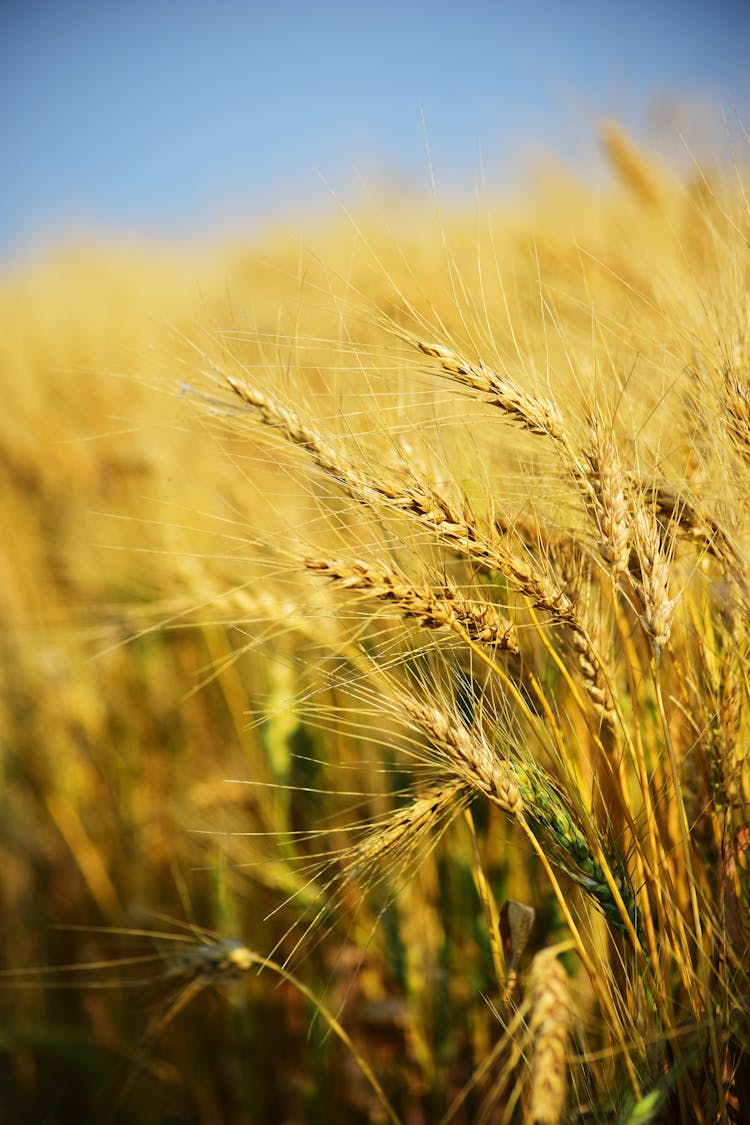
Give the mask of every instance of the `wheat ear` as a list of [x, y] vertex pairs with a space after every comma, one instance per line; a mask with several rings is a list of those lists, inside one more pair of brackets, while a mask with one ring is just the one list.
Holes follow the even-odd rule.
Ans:
[[[565, 468], [588, 506], [596, 511], [601, 531], [602, 549], [615, 569], [625, 570], [630, 533], [622, 476], [613, 443], [605, 443], [599, 427], [592, 423], [593, 446], [588, 462], [577, 455], [558, 408], [552, 400], [523, 390], [506, 376], [500, 375], [481, 363], [472, 363], [454, 350], [443, 345], [413, 339], [409, 342], [424, 354], [437, 360], [442, 373], [469, 389], [483, 401], [502, 410], [506, 417], [533, 433], [550, 438], [562, 459]], [[606, 725], [614, 729], [614, 707], [598, 655], [586, 629], [574, 610], [573, 602], [549, 574], [515, 557], [508, 552], [503, 566], [495, 568], [510, 576], [535, 607], [549, 612], [566, 626], [567, 638], [595, 712]], [[515, 530], [496, 520], [502, 531]]]
[[546, 949], [536, 954], [529, 969], [528, 984], [529, 998], [531, 1003], [530, 1030], [533, 1041], [530, 1099], [526, 1119], [529, 1125], [557, 1125], [563, 1114], [568, 1084], [568, 1050], [571, 1020], [571, 1005], [567, 974], [553, 949]]
[[614, 578], [628, 568], [632, 530], [632, 514], [628, 496], [625, 476], [613, 436], [605, 432], [599, 419], [594, 414], [589, 423], [589, 448], [586, 455], [587, 473], [591, 488], [591, 505], [599, 534], [599, 551], [610, 567]]
[[635, 525], [635, 541], [640, 570], [639, 592], [643, 602], [642, 624], [659, 652], [666, 647], [670, 635], [676, 602], [668, 594], [671, 566], [669, 554], [665, 549], [659, 524], [654, 512], [641, 503], [636, 512]]
[[429, 629], [452, 629], [463, 638], [465, 634], [472, 640], [518, 655], [519, 651], [515, 628], [503, 618], [495, 606], [488, 602], [468, 599], [461, 596], [455, 584], [445, 580], [435, 587], [410, 583], [393, 570], [374, 566], [360, 559], [320, 559], [306, 558], [304, 564], [308, 570], [329, 578], [345, 589], [358, 590], [396, 607], [404, 616], [414, 618], [422, 626]]
[[437, 360], [441, 372], [460, 384], [469, 388], [483, 401], [502, 410], [508, 418], [533, 433], [549, 437], [567, 451], [569, 447], [561, 416], [554, 402], [544, 397], [522, 390], [508, 377], [497, 373], [482, 363], [472, 363], [453, 350], [440, 344], [414, 340], [414, 345], [424, 354]]
[[413, 697], [402, 696], [400, 701], [408, 718], [419, 731], [425, 735], [444, 763], [459, 780], [484, 794], [494, 804], [505, 811], [518, 814], [523, 810], [523, 798], [507, 764], [493, 750], [479, 731], [467, 728], [459, 721], [454, 721], [440, 708], [422, 703]]

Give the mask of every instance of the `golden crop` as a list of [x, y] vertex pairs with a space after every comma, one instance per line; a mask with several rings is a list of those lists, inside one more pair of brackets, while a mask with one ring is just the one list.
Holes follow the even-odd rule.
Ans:
[[681, 183], [642, 157], [614, 127], [605, 138], [618, 183], [600, 195], [559, 178], [525, 207], [403, 220], [389, 234], [373, 219], [332, 224], [311, 248], [280, 238], [255, 255], [238, 246], [200, 256], [75, 249], [2, 283], [0, 354], [5, 394], [0, 440], [5, 548], [0, 556], [2, 773], [3, 1044], [11, 1119], [230, 1122], [736, 1121], [750, 1113], [748, 855], [748, 660], [750, 443], [749, 218], [741, 177], [700, 172]]

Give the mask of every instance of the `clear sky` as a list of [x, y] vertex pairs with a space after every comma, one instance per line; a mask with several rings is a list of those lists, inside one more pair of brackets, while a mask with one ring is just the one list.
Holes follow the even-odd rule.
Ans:
[[592, 161], [594, 128], [603, 115], [614, 115], [645, 140], [679, 126], [700, 146], [722, 106], [732, 126], [750, 123], [750, 0], [629, 0], [464, 0], [309, 1], [201, 0], [0, 0], [0, 261], [9, 259], [77, 231], [174, 238], [227, 230], [239, 221], [256, 229], [265, 221], [306, 216], [324, 209], [330, 197], [323, 180], [344, 200], [352, 199], [359, 176], [375, 188], [388, 184], [419, 192], [428, 179], [422, 112], [440, 191], [471, 196], [481, 170], [490, 193], [518, 182], [529, 154], [547, 150], [577, 163]]

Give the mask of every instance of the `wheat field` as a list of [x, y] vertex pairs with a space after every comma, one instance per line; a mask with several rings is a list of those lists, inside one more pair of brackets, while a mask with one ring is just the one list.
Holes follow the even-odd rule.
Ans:
[[282, 232], [252, 251], [238, 244], [203, 252], [77, 246], [4, 278], [0, 291], [4, 415], [0, 427], [2, 732], [2, 1111], [9, 1121], [184, 1123], [744, 1122], [750, 1112], [748, 670], [750, 423], [750, 219], [742, 171], [699, 168], [677, 177], [611, 126], [602, 135], [612, 182], [596, 190], [558, 172], [520, 202], [463, 212], [398, 206], [334, 221], [306, 242]]

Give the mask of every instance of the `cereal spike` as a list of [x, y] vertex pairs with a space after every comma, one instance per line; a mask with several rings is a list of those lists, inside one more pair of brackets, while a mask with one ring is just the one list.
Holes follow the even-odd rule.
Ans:
[[545, 949], [535, 955], [529, 971], [528, 984], [531, 1005], [530, 1030], [533, 1041], [531, 1092], [527, 1121], [533, 1125], [557, 1125], [562, 1116], [568, 1088], [568, 1051], [571, 1017], [571, 1005], [567, 974], [553, 949]]
[[396, 572], [385, 568], [373, 566], [357, 557], [349, 560], [307, 558], [304, 563], [307, 569], [336, 581], [342, 588], [358, 590], [398, 608], [405, 616], [415, 618], [421, 626], [430, 629], [451, 629], [476, 641], [517, 655], [519, 651], [515, 630], [491, 603], [462, 597], [454, 584], [446, 580], [435, 587], [410, 583]]
[[500, 409], [512, 420], [533, 433], [549, 437], [567, 449], [567, 438], [564, 430], [562, 418], [554, 402], [541, 396], [525, 392], [506, 376], [501, 376], [483, 364], [470, 362], [451, 349], [442, 345], [416, 340], [415, 345], [425, 355], [437, 359], [442, 372], [475, 392], [485, 402]]

